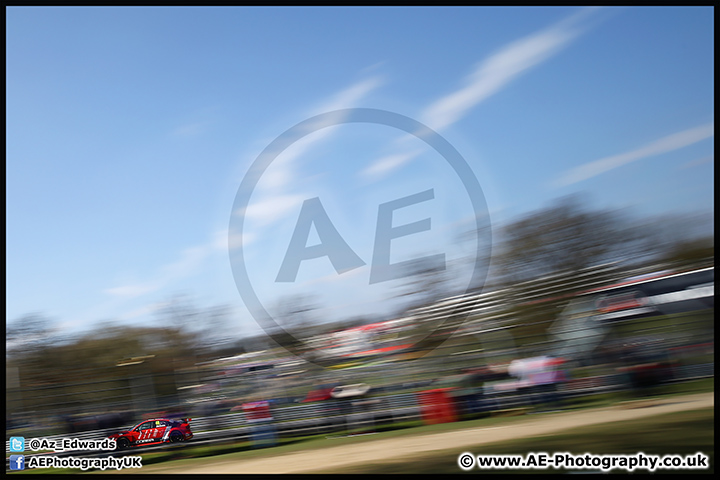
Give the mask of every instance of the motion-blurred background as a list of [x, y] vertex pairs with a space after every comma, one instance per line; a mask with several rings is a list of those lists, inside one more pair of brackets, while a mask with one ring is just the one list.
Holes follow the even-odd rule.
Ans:
[[[363, 384], [370, 389], [357, 394], [358, 398], [385, 399], [388, 403], [376, 407], [397, 421], [423, 417], [424, 400], [421, 392], [448, 393], [439, 402], [455, 402], [451, 419], [535, 404], [532, 375], [556, 371], [548, 381], [558, 398], [570, 403], [582, 395], [626, 391], [631, 396], [652, 394], [660, 386], [714, 376], [714, 254], [712, 234], [703, 218], [664, 218], [642, 224], [607, 211], [590, 211], [573, 202], [566, 201], [534, 213], [503, 228], [501, 253], [497, 257], [502, 274], [480, 292], [446, 292], [436, 298], [422, 293], [441, 289], [443, 272], [424, 272], [413, 277], [415, 304], [396, 319], [313, 323], [313, 309], [301, 299], [288, 299], [287, 311], [297, 310], [305, 323], [292, 346], [306, 357], [295, 357], [266, 336], [227, 339], [233, 317], [222, 307], [200, 308], [180, 296], [160, 313], [156, 326], [102, 325], [82, 337], [53, 336], [48, 317], [28, 314], [8, 327], [6, 414], [8, 432], [33, 436], [119, 428], [152, 416], [207, 417], [232, 414], [248, 401], [271, 400], [275, 406], [291, 409], [300, 405], [333, 400], [333, 388]], [[412, 339], [442, 335], [445, 342], [429, 351]], [[524, 372], [518, 363], [524, 359], [549, 361]], [[322, 408], [312, 415], [328, 416]]]
[[[381, 425], [448, 422], [512, 411], [572, 409], [602, 395], [641, 399], [714, 376], [714, 28], [713, 8], [11, 8], [6, 9], [6, 202], [6, 436], [104, 435], [151, 417], [191, 417], [196, 441], [248, 437], [242, 404], [267, 399], [283, 436], [375, 428]], [[419, 152], [389, 129], [367, 124], [365, 130], [319, 129], [279, 157], [263, 176], [247, 209], [232, 210], [235, 195], [258, 155], [283, 132], [316, 114], [355, 107], [387, 110], [413, 118], [439, 133], [461, 153], [483, 190], [488, 230], [479, 231], [458, 177], [431, 151]], [[319, 197], [337, 232], [366, 265], [340, 275], [324, 257], [301, 263], [297, 284], [275, 280], [304, 201]], [[367, 278], [380, 205], [432, 188], [433, 200], [396, 211], [395, 226], [416, 225], [414, 236], [392, 237], [392, 262], [407, 261], [408, 277], [369, 286]], [[240, 297], [228, 257], [241, 241], [258, 296], [282, 329], [264, 332]], [[456, 273], [473, 269], [469, 251], [483, 251], [484, 285], [469, 284]], [[423, 261], [447, 246], [446, 269]], [[247, 220], [240, 239], [227, 226], [238, 218]], [[491, 232], [492, 244], [473, 246]]]

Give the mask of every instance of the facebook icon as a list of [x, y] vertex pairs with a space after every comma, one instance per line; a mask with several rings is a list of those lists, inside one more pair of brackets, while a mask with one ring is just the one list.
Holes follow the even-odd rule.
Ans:
[[9, 465], [11, 470], [24, 470], [25, 466], [24, 459], [24, 455], [11, 455], [9, 461]]

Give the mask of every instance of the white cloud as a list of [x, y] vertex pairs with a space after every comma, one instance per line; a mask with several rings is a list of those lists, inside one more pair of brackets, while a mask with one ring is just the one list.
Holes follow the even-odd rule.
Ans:
[[[265, 171], [253, 194], [255, 198], [244, 210], [232, 212], [236, 215], [242, 215], [257, 222], [261, 225], [267, 226], [281, 219], [288, 214], [308, 196], [292, 190], [301, 184], [302, 175], [298, 173], [298, 159], [314, 146], [326, 139], [334, 130], [328, 127], [342, 123], [342, 112], [338, 112], [336, 116], [330, 115], [307, 127], [309, 135], [303, 137], [281, 152], [268, 152], [277, 156], [270, 167]], [[381, 84], [379, 77], [373, 77], [354, 84], [335, 95], [332, 99], [319, 107], [313, 115], [326, 113], [351, 107]]]
[[204, 245], [188, 248], [183, 251], [178, 260], [160, 267], [153, 280], [124, 285], [105, 289], [104, 293], [117, 297], [121, 297], [128, 299], [140, 297], [160, 290], [175, 281], [190, 276], [196, 272], [210, 253], [214, 250], [215, 240], [209, 243]]
[[[480, 63], [475, 70], [464, 79], [464, 86], [434, 102], [421, 113], [421, 121], [432, 129], [437, 131], [447, 127], [460, 120], [471, 109], [503, 88], [522, 74], [552, 57], [569, 44], [585, 30], [579, 26], [581, 21], [594, 12], [594, 8], [584, 9], [541, 31], [516, 41], [504, 47]], [[395, 154], [381, 158], [361, 173], [364, 175], [380, 176], [410, 162], [419, 152]], [[411, 137], [405, 136], [398, 144], [400, 148]]]
[[180, 277], [185, 277], [196, 270], [202, 263], [205, 258], [209, 255], [212, 247], [212, 243], [189, 248], [183, 251], [179, 260], [167, 265], [160, 270], [163, 272], [163, 279], [172, 279]]
[[148, 283], [143, 283], [124, 285], [122, 286], [105, 289], [104, 292], [113, 296], [124, 297], [128, 297], [132, 298], [141, 296], [156, 291], [159, 287], [158, 283], [153, 282]]
[[[327, 116], [313, 124], [308, 124], [307, 131], [314, 133], [300, 139], [283, 151], [273, 163], [272, 172], [263, 173], [263, 182], [266, 187], [282, 188], [292, 179], [296, 178], [293, 171], [294, 161], [302, 155], [309, 149], [329, 136], [333, 132], [328, 127], [342, 123], [344, 113], [338, 111], [335, 115]], [[379, 77], [373, 77], [354, 84], [338, 93], [329, 101], [324, 103], [308, 116], [313, 116], [350, 108], [382, 83]]]
[[249, 232], [242, 235], [235, 233], [228, 237], [227, 248], [230, 249], [237, 249], [243, 246], [247, 246], [253, 242], [258, 238], [256, 234]]
[[337, 94], [333, 99], [322, 108], [320, 113], [344, 108], [348, 108], [355, 104], [364, 97], [368, 95], [371, 91], [376, 89], [382, 84], [382, 80], [378, 76], [369, 78], [355, 84]]
[[402, 154], [393, 154], [385, 156], [379, 159], [360, 173], [366, 176], [380, 176], [405, 164], [421, 153], [421, 150]]
[[453, 124], [465, 115], [467, 111], [497, 92], [523, 73], [547, 60], [564, 48], [582, 32], [577, 24], [594, 10], [586, 9], [546, 29], [512, 43], [480, 63], [474, 72], [465, 79], [465, 86], [433, 103], [422, 114], [423, 122], [437, 131]]
[[[302, 203], [306, 196], [286, 192], [288, 188], [297, 177], [293, 162], [299, 155], [326, 136], [330, 132], [320, 131], [318, 135], [311, 135], [298, 142], [285, 152], [273, 166], [278, 168], [269, 169], [257, 191], [259, 200], [251, 203], [244, 211], [233, 212], [234, 215], [243, 215], [263, 226], [278, 220]], [[127, 300], [147, 295], [160, 290], [178, 280], [192, 275], [200, 269], [204, 262], [213, 252], [224, 251], [229, 247], [235, 247], [241, 239], [245, 245], [253, 240], [254, 236], [250, 234], [243, 235], [242, 240], [236, 233], [229, 237], [227, 229], [214, 232], [210, 241], [205, 244], [185, 249], [176, 261], [162, 266], [158, 269], [154, 279], [105, 289], [104, 293]], [[380, 85], [380, 78], [374, 77], [357, 83], [338, 93], [332, 100], [321, 107], [320, 113], [350, 107]], [[196, 133], [202, 124], [194, 124], [180, 128], [174, 133], [181, 134]], [[323, 125], [316, 125], [319, 129]]]
[[555, 182], [555, 186], [567, 186], [593, 177], [635, 161], [648, 157], [663, 154], [698, 142], [714, 136], [714, 123], [710, 123], [664, 137], [640, 148], [631, 151], [602, 158], [577, 167], [571, 170]]
[[200, 122], [196, 122], [180, 126], [173, 130], [172, 135], [177, 136], [186, 137], [190, 137], [195, 136], [201, 133], [205, 130], [205, 124]]
[[234, 249], [250, 242], [254, 236], [250, 232], [242, 236], [234, 232], [230, 234], [229, 229], [225, 228], [216, 231], [212, 243], [212, 248], [216, 251], [223, 253], [226, 253], [230, 249]]
[[267, 225], [273, 223], [292, 211], [303, 202], [306, 197], [302, 195], [279, 194], [272, 196], [269, 195], [259, 201], [251, 202], [247, 208], [240, 209], [234, 214], [243, 215], [247, 219], [254, 221], [259, 225]]
[[687, 169], [692, 168], [709, 163], [714, 163], [714, 155], [710, 155], [685, 163], [678, 168], [683, 169]]
[[130, 311], [119, 316], [118, 319], [123, 321], [130, 320], [148, 315], [154, 314], [160, 311], [170, 304], [167, 302], [155, 302], [143, 306], [139, 308]]

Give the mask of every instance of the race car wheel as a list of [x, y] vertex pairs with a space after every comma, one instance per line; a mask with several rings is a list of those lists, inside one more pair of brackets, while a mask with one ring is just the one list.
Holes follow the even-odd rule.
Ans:
[[184, 440], [183, 435], [177, 432], [173, 432], [170, 436], [170, 442], [175, 443], [181, 442]]
[[119, 450], [123, 450], [129, 447], [129, 441], [125, 438], [118, 438], [116, 442], [116, 449]]

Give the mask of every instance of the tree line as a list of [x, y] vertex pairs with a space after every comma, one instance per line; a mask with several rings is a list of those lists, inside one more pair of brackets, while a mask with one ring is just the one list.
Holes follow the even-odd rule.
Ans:
[[[577, 197], [566, 197], [495, 229], [495, 244], [489, 283], [490, 288], [503, 287], [563, 272], [569, 275], [595, 265], [616, 262], [629, 268], [656, 264], [666, 269], [686, 269], [714, 265], [713, 219], [711, 215], [666, 215], [649, 218], [637, 218], [626, 211], [591, 208]], [[6, 333], [6, 358], [8, 366], [20, 367], [22, 384], [38, 386], [60, 383], [70, 383], [100, 376], [104, 378], [127, 375], [117, 365], [125, 360], [144, 356], [148, 358], [146, 367], [154, 374], [169, 374], [190, 367], [200, 360], [236, 354], [270, 344], [261, 339], [228, 338], [228, 332], [235, 331], [232, 310], [226, 306], [197, 307], [187, 297], [175, 297], [158, 315], [158, 323], [153, 326], [133, 327], [111, 323], [100, 326], [88, 334], [75, 338], [58, 338], [52, 329], [54, 323], [44, 314], [29, 314], [8, 323]], [[417, 276], [408, 282], [408, 290], [400, 294], [411, 296], [431, 289], [431, 301], [440, 295], [458, 293], [443, 291], [443, 273], [419, 266]], [[292, 315], [297, 317], [295, 326], [305, 324], [312, 306], [307, 301], [285, 306], [282, 313], [292, 325]], [[345, 319], [334, 326], [356, 325], [359, 319]]]

